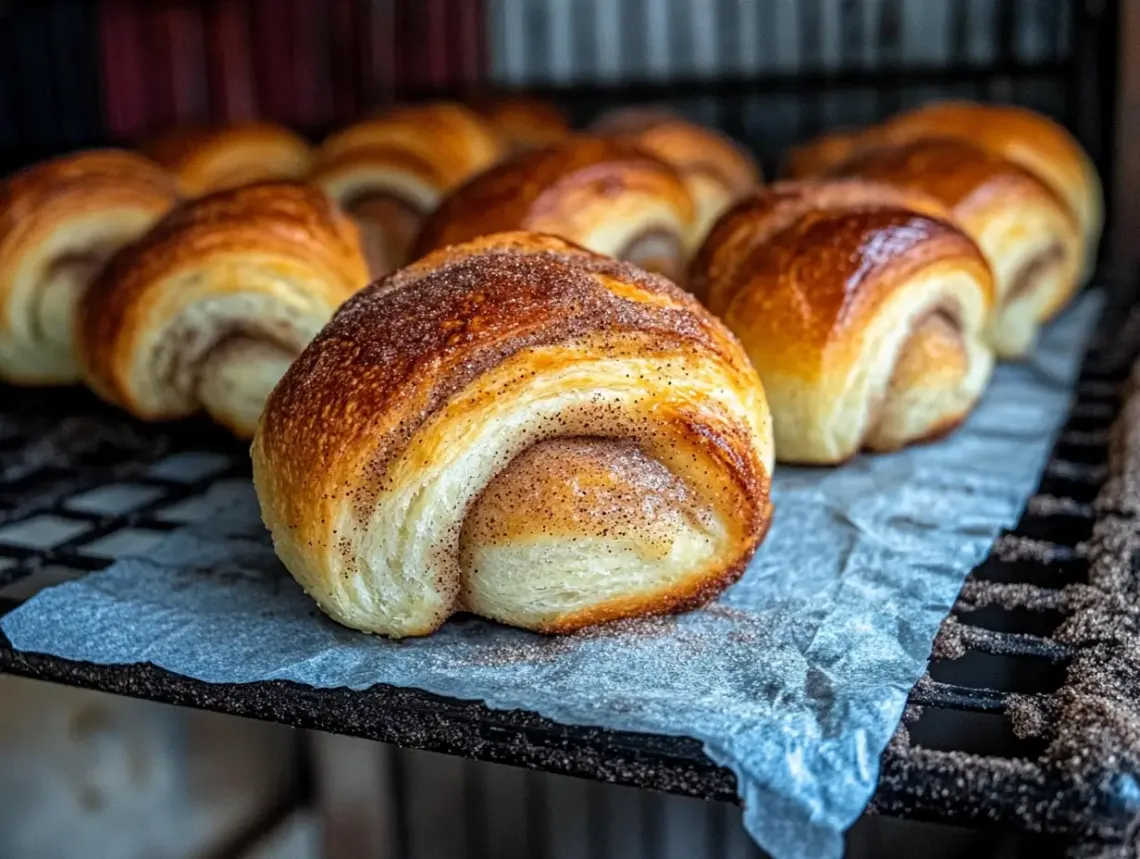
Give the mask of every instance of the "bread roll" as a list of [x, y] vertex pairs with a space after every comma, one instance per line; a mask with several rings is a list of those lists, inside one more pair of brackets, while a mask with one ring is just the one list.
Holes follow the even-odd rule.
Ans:
[[80, 380], [74, 340], [75, 308], [80, 298], [109, 257], [126, 244], [138, 238], [178, 200], [175, 180], [153, 163], [137, 155], [112, 149], [65, 156], [38, 164], [9, 177], [0, 188], [0, 379], [17, 384], [66, 384]]
[[683, 177], [697, 210], [694, 226], [694, 246], [701, 242], [717, 218], [735, 201], [754, 189], [761, 177], [759, 167], [750, 155], [726, 135], [666, 113], [647, 109], [629, 108], [607, 114], [594, 123], [596, 133], [617, 137], [638, 145], [675, 167]]
[[805, 179], [822, 177], [856, 153], [872, 135], [872, 129], [855, 129], [829, 132], [790, 149], [781, 174], [788, 179]]
[[265, 183], [209, 195], [174, 211], [139, 242], [116, 257], [85, 296], [80, 313], [79, 347], [87, 381], [100, 395], [147, 421], [179, 418], [204, 410], [239, 436], [251, 437], [266, 396], [292, 360], [346, 298], [368, 281], [367, 270], [354, 225], [315, 187], [291, 183]]
[[513, 152], [545, 146], [560, 142], [570, 135], [571, 129], [567, 117], [557, 106], [550, 102], [522, 96], [505, 96], [484, 100], [476, 104], [476, 109], [496, 128]]
[[312, 179], [349, 213], [359, 226], [373, 277], [379, 277], [404, 264], [411, 245], [427, 214], [431, 212], [444, 194], [501, 158], [506, 146], [492, 127], [469, 109], [453, 104], [442, 103], [398, 109], [354, 125], [330, 137], [318, 151]]
[[762, 387], [738, 344], [721, 323], [670, 282], [551, 236], [515, 233], [485, 237], [434, 253], [353, 297], [290, 369], [269, 398], [253, 446], [254, 483], [279, 557], [327, 614], [348, 627], [397, 637], [429, 634], [455, 611], [466, 610], [528, 629], [558, 633], [617, 618], [681, 610], [710, 599], [738, 577], [768, 528], [772, 438]]
[[890, 450], [946, 433], [966, 417], [989, 379], [993, 360], [982, 336], [993, 302], [992, 277], [980, 250], [934, 200], [865, 182], [781, 183], [737, 204], [718, 222], [694, 263], [690, 282], [697, 296], [737, 334], [762, 379], [773, 414], [777, 455], [781, 461], [820, 464], [840, 463], [861, 449]]
[[634, 262], [644, 268], [676, 279], [682, 276], [690, 250], [694, 207], [680, 176], [672, 167], [645, 151], [624, 142], [592, 137], [575, 137], [558, 146], [523, 153], [469, 181], [444, 200], [424, 226], [413, 251], [413, 257], [479, 236], [510, 230], [527, 230], [558, 235], [599, 253]]
[[925, 138], [901, 145], [863, 150], [832, 171], [835, 177], [860, 177], [929, 193], [946, 205], [960, 225], [979, 245], [993, 271], [997, 304], [986, 336], [1000, 357], [1013, 358], [1026, 354], [1032, 347], [1039, 326], [1063, 307], [1079, 285], [1078, 270], [1082, 258], [1081, 235], [1072, 211], [1050, 187], [1030, 171], [962, 140], [946, 138]]
[[1078, 221], [1084, 241], [1081, 270], [1087, 275], [1094, 266], [1103, 223], [1103, 193], [1100, 179], [1093, 163], [1079, 143], [1060, 125], [1039, 113], [1020, 107], [964, 101], [942, 101], [900, 114], [859, 134], [830, 135], [797, 150], [792, 163], [794, 176], [821, 176], [849, 158], [860, 148], [878, 147], [932, 137], [950, 137], [967, 141], [1032, 172], [1051, 187], [1070, 206]]
[[303, 179], [311, 169], [311, 149], [305, 140], [285, 128], [267, 122], [249, 122], [221, 128], [189, 128], [177, 129], [147, 145], [144, 150], [156, 161], [177, 175], [184, 193], [192, 197], [263, 181]]

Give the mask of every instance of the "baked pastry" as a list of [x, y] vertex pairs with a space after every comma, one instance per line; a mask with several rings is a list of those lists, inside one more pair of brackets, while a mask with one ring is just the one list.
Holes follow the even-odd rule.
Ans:
[[433, 210], [442, 196], [472, 175], [481, 171], [503, 157], [505, 145], [495, 130], [475, 113], [458, 105], [443, 103], [398, 109], [348, 128], [331, 137], [318, 151], [312, 179], [348, 212], [359, 226], [373, 277], [379, 277], [402, 265], [425, 216]]
[[265, 122], [250, 122], [219, 128], [180, 128], [149, 143], [143, 150], [154, 160], [177, 175], [185, 195], [193, 197], [263, 181], [301, 179], [310, 172], [312, 160], [311, 148], [305, 140], [283, 127]]
[[354, 225], [315, 187], [293, 183], [263, 183], [209, 195], [175, 210], [140, 241], [119, 254], [85, 295], [80, 312], [79, 351], [87, 382], [103, 397], [147, 421], [179, 418], [204, 410], [239, 436], [251, 437], [265, 398], [292, 360], [346, 298], [368, 282], [367, 270]]
[[1048, 185], [1027, 169], [957, 138], [921, 138], [906, 144], [861, 150], [829, 173], [835, 177], [860, 177], [929, 193], [946, 205], [962, 228], [977, 242], [993, 271], [997, 302], [987, 336], [998, 355], [1007, 358], [1020, 357], [1031, 350], [1038, 327], [1064, 307], [1078, 286], [1082, 251], [1081, 234], [1072, 210]]
[[694, 262], [690, 287], [738, 336], [763, 381], [773, 416], [778, 459], [795, 463], [829, 464], [840, 463], [861, 449], [892, 450], [948, 432], [967, 415], [987, 383], [994, 359], [982, 336], [994, 301], [991, 273], [979, 249], [934, 200], [902, 190], [860, 181], [779, 183], [737, 204], [719, 220]]
[[504, 96], [478, 101], [474, 108], [496, 128], [512, 151], [520, 151], [558, 143], [570, 135], [571, 128], [565, 114], [551, 102], [523, 96]]
[[942, 101], [900, 114], [859, 134], [830, 135], [795, 151], [792, 164], [794, 174], [801, 177], [821, 175], [851, 157], [857, 149], [904, 143], [923, 138], [946, 137], [967, 140], [991, 153], [1009, 160], [1037, 175], [1068, 203], [1077, 218], [1084, 241], [1082, 272], [1089, 273], [1094, 265], [1103, 223], [1103, 192], [1096, 168], [1080, 144], [1060, 125], [1039, 113], [1020, 107], [964, 101]]
[[791, 149], [783, 166], [782, 175], [788, 179], [804, 179], [821, 177], [855, 154], [861, 144], [872, 136], [872, 129], [854, 129], [856, 130], [833, 131], [810, 140]]
[[19, 384], [68, 384], [81, 378], [74, 345], [75, 306], [107, 259], [124, 245], [135, 240], [178, 201], [176, 181], [155, 164], [138, 155], [116, 150], [101, 150], [75, 154], [40, 163], [11, 176], [0, 187], [0, 379]]
[[645, 151], [622, 141], [583, 136], [571, 138], [562, 144], [519, 154], [469, 181], [444, 200], [426, 222], [413, 250], [413, 259], [437, 248], [496, 232], [526, 230], [556, 234], [599, 253], [634, 262], [644, 268], [676, 279], [682, 276], [689, 255], [694, 213], [693, 205], [681, 177], [672, 167]]
[[761, 177], [760, 169], [753, 158], [729, 137], [715, 130], [688, 122], [676, 116], [651, 109], [625, 108], [605, 115], [595, 122], [593, 128], [597, 133], [620, 138], [638, 145], [674, 166], [682, 175], [696, 207], [695, 244], [699, 244], [715, 221], [732, 203], [755, 188]]
[[771, 434], [763, 390], [743, 351], [724, 326], [680, 288], [625, 263], [595, 255], [551, 235], [514, 233], [488, 236], [434, 253], [354, 296], [292, 366], [269, 398], [252, 448], [254, 483], [278, 556], [327, 614], [348, 627], [398, 637], [429, 634], [455, 611], [466, 610], [528, 629], [558, 633], [617, 618], [681, 610], [707, 601], [738, 577], [766, 531], [770, 516]]

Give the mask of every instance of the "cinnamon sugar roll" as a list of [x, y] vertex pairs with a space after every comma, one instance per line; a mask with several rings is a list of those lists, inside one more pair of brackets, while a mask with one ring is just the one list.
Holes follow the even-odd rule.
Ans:
[[203, 410], [241, 436], [251, 436], [266, 396], [298, 353], [346, 298], [369, 281], [355, 228], [317, 188], [293, 183], [264, 183], [206, 196], [172, 212], [140, 241], [117, 256], [83, 298], [80, 315], [79, 350], [87, 381], [101, 396], [146, 420], [175, 419]]
[[693, 233], [694, 207], [680, 175], [670, 166], [650, 153], [622, 141], [585, 136], [572, 138], [561, 145], [523, 153], [473, 179], [446, 198], [426, 222], [413, 250], [413, 258], [441, 247], [496, 232], [522, 230], [552, 233], [595, 251], [635, 263], [648, 270], [677, 279], [683, 275]]
[[880, 124], [852, 134], [829, 135], [794, 151], [792, 160], [793, 176], [802, 177], [823, 175], [862, 149], [904, 144], [921, 139], [936, 137], [964, 140], [1026, 169], [1046, 183], [1068, 204], [1079, 224], [1083, 240], [1081, 271], [1087, 276], [1094, 266], [1103, 223], [1103, 191], [1096, 168], [1083, 148], [1062, 126], [1039, 113], [1020, 107], [955, 100], [935, 102], [895, 116]]
[[770, 519], [771, 430], [762, 387], [734, 337], [690, 296], [665, 280], [548, 235], [515, 233], [490, 236], [435, 252], [353, 297], [289, 369], [267, 403], [252, 449], [256, 491], [279, 558], [326, 613], [348, 627], [396, 637], [430, 634], [455, 611], [470, 611], [527, 629], [559, 633], [618, 618], [680, 610], [707, 601], [737, 578], [765, 533]]
[[959, 139], [923, 138], [901, 145], [863, 150], [834, 169], [830, 175], [838, 177], [860, 177], [930, 193], [946, 205], [962, 228], [977, 242], [993, 271], [997, 302], [987, 337], [999, 356], [1010, 358], [1025, 355], [1032, 347], [1038, 328], [1065, 305], [1079, 284], [1078, 274], [1083, 255], [1080, 228], [1069, 206], [1039, 177], [1014, 163]]
[[80, 153], [43, 162], [9, 177], [0, 188], [0, 379], [19, 384], [68, 384], [81, 378], [74, 339], [75, 313], [78, 302], [107, 260], [123, 246], [137, 239], [178, 201], [175, 179], [145, 158], [115, 149]]
[[248, 122], [220, 128], [179, 128], [149, 143], [144, 149], [151, 158], [177, 175], [184, 193], [192, 197], [263, 181], [303, 179], [311, 168], [311, 150], [307, 142], [292, 132], [275, 124], [263, 122]]
[[760, 169], [753, 158], [729, 137], [715, 130], [691, 123], [671, 114], [649, 109], [627, 108], [606, 114], [593, 124], [595, 133], [616, 137], [636, 144], [666, 161], [681, 173], [696, 207], [694, 244], [699, 244], [715, 221], [733, 202], [754, 189], [761, 179]]
[[330, 137], [318, 151], [312, 180], [343, 207], [359, 226], [373, 277], [379, 277], [407, 262], [408, 251], [426, 215], [434, 209], [441, 197], [472, 175], [490, 166], [506, 152], [504, 143], [492, 126], [468, 109], [455, 104], [441, 103], [397, 109], [350, 127]]
[[890, 450], [946, 433], [964, 419], [985, 387], [994, 361], [982, 335], [994, 301], [992, 276], [981, 252], [938, 203], [924, 196], [863, 181], [780, 183], [737, 204], [717, 223], [694, 263], [690, 281], [695, 294], [737, 334], [762, 379], [773, 415], [777, 456], [781, 461], [820, 464], [839, 463], [863, 448]]

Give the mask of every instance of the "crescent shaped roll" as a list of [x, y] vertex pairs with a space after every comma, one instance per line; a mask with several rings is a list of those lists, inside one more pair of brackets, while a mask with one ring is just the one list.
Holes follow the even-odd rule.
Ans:
[[897, 185], [931, 194], [945, 204], [959, 224], [977, 242], [993, 271], [997, 302], [987, 336], [997, 355], [1007, 358], [1019, 357], [1031, 350], [1038, 328], [1064, 306], [1079, 285], [1078, 271], [1082, 256], [1081, 235], [1072, 211], [1050, 187], [1030, 171], [959, 139], [927, 138], [896, 146], [870, 149], [857, 154], [831, 172], [834, 177], [856, 177]]
[[1087, 275], [1094, 265], [1103, 224], [1103, 189], [1095, 165], [1078, 141], [1058, 123], [1032, 110], [1013, 106], [954, 100], [935, 102], [893, 117], [860, 133], [828, 135], [793, 151], [791, 174], [796, 177], [820, 176], [836, 167], [861, 149], [902, 144], [929, 137], [948, 137], [964, 140], [1023, 167], [1048, 184], [1071, 208], [1079, 223], [1084, 241], [1082, 271]]
[[333, 619], [351, 628], [398, 637], [431, 633], [452, 613], [465, 610], [528, 629], [558, 633], [617, 618], [681, 610], [707, 601], [738, 577], [766, 531], [770, 516], [771, 429], [762, 386], [733, 336], [686, 292], [631, 265], [595, 255], [551, 235], [512, 233], [485, 237], [432, 254], [353, 297], [291, 367], [269, 399], [252, 447], [254, 482], [278, 555], [301, 585]]
[[104, 264], [121, 247], [137, 239], [178, 201], [175, 179], [146, 158], [114, 149], [65, 156], [35, 165], [8, 178], [0, 188], [0, 379], [19, 384], [69, 384], [81, 378], [74, 338], [76, 305]]
[[451, 194], [427, 220], [413, 250], [413, 258], [442, 247], [497, 232], [525, 230], [555, 234], [599, 253], [634, 262], [644, 268], [677, 279], [682, 275], [690, 250], [694, 213], [692, 201], [678, 172], [655, 156], [625, 142], [592, 137], [575, 137], [558, 146], [525, 152], [477, 176]]
[[593, 124], [595, 132], [629, 141], [656, 155], [676, 168], [684, 179], [697, 211], [694, 229], [697, 245], [704, 238], [714, 222], [735, 201], [754, 189], [761, 179], [760, 169], [753, 158], [731, 138], [717, 131], [662, 112], [649, 109], [627, 108], [606, 114]]
[[157, 139], [144, 148], [148, 155], [177, 176], [185, 194], [193, 197], [264, 181], [303, 179], [312, 167], [312, 151], [306, 141], [289, 130], [275, 124], [263, 122], [249, 122], [216, 129], [192, 128], [178, 129]]
[[700, 299], [737, 334], [763, 381], [773, 415], [777, 455], [782, 462], [839, 464], [863, 448], [888, 451], [946, 433], [964, 419], [985, 387], [994, 360], [982, 337], [994, 298], [991, 273], [978, 247], [930, 199], [871, 183], [852, 181], [825, 183], [781, 183], [739, 203], [719, 220], [694, 263], [690, 284]]
[[201, 198], [174, 211], [139, 242], [118, 254], [85, 296], [80, 313], [79, 350], [88, 383], [104, 398], [149, 421], [179, 418], [204, 410], [239, 436], [251, 437], [265, 399], [290, 363], [344, 300], [369, 280], [354, 225], [315, 187], [291, 183], [267, 183], [244, 187]]
[[1092, 269], [1103, 224], [1103, 192], [1100, 178], [1090, 157], [1072, 135], [1058, 123], [1034, 111], [1014, 106], [976, 103], [964, 101], [947, 101], [934, 103], [893, 118], [884, 125], [883, 134], [892, 142], [932, 136], [950, 136], [967, 140], [988, 151], [1012, 161], [1038, 176], [1069, 204], [1078, 221], [1085, 243], [1085, 269]]
[[424, 220], [447, 192], [500, 159], [506, 147], [496, 131], [475, 113], [459, 105], [441, 103], [394, 110], [382, 116], [356, 124], [330, 137], [318, 151], [311, 180], [340, 204], [359, 226], [373, 277], [379, 277], [406, 263], [409, 249]]
[[561, 109], [551, 102], [523, 96], [501, 96], [479, 102], [475, 109], [496, 128], [513, 152], [555, 144], [567, 138], [571, 132], [570, 123]]

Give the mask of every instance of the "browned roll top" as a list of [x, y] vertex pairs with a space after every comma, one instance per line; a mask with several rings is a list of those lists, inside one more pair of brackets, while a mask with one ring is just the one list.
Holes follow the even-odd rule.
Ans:
[[941, 202], [919, 192], [858, 180], [824, 182], [780, 183], [737, 204], [717, 223], [693, 265], [689, 283], [696, 293], [739, 337], [763, 381], [774, 419], [777, 457], [784, 461], [821, 464], [839, 463], [863, 448], [891, 450], [945, 433], [963, 419], [985, 387], [993, 357], [981, 339], [994, 302], [993, 278], [979, 247], [956, 225]]
[[476, 101], [472, 106], [498, 130], [512, 150], [517, 151], [545, 146], [559, 142], [568, 137], [571, 131], [569, 122], [562, 110], [551, 102], [523, 96], [499, 96]]
[[1068, 211], [1067, 205], [1049, 186], [1029, 170], [961, 139], [928, 137], [897, 145], [877, 146], [862, 149], [829, 170], [827, 175], [838, 178], [859, 178], [896, 185], [931, 195], [940, 201], [960, 219], [967, 220], [977, 208], [988, 207], [998, 194], [1014, 194], [1050, 197], [1059, 207]]
[[181, 417], [203, 407], [240, 434], [252, 434], [261, 400], [287, 364], [345, 299], [368, 280], [355, 227], [318, 188], [304, 184], [277, 182], [246, 186], [204, 197], [174, 210], [137, 243], [118, 255], [88, 292], [81, 305], [79, 343], [88, 382], [105, 397], [148, 419]]
[[[355, 628], [398, 636], [430, 633], [453, 611], [469, 610], [533, 629], [558, 632], [629, 615], [676, 610], [706, 600], [736, 578], [767, 528], [769, 514], [770, 427], [761, 387], [739, 346], [724, 327], [683, 290], [627, 264], [587, 252], [551, 235], [515, 233], [490, 236], [433, 253], [353, 297], [289, 370], [266, 404], [253, 449], [255, 484], [279, 555], [308, 592], [337, 620]], [[520, 508], [534, 487], [563, 484], [573, 475], [583, 492], [553, 492], [547, 505]]]
[[761, 179], [760, 169], [753, 158], [731, 138], [717, 130], [690, 122], [664, 111], [630, 108], [608, 113], [593, 124], [592, 130], [599, 134], [624, 139], [649, 151], [671, 164], [684, 175], [703, 175], [713, 179], [734, 196], [739, 196], [753, 188]]
[[286, 128], [269, 122], [246, 122], [224, 127], [192, 126], [176, 128], [143, 145], [144, 153], [177, 176], [184, 192], [190, 196], [198, 196], [247, 184], [276, 180], [293, 180], [305, 178], [311, 167], [311, 151], [307, 142]]
[[[716, 224], [693, 264], [687, 287], [713, 312], [722, 315], [737, 293], [762, 271], [768, 275], [785, 274], [810, 293], [810, 302], [779, 308], [795, 316], [786, 322], [798, 330], [805, 318], [817, 319], [821, 335], [829, 334], [849, 296], [858, 295], [862, 281], [881, 275], [883, 266], [906, 266], [910, 262], [925, 263], [928, 253], [971, 256], [984, 270], [985, 262], [969, 238], [950, 225], [951, 215], [941, 200], [917, 190], [855, 179], [851, 180], [780, 182], [739, 202]], [[917, 248], [924, 259], [911, 259], [899, 250], [910, 252]], [[877, 246], [866, 247], [866, 236], [880, 236]], [[946, 240], [940, 244], [927, 241], [935, 233]], [[778, 320], [772, 324], [781, 328], [785, 322]]]
[[416, 242], [413, 257], [482, 235], [513, 230], [531, 230], [556, 234], [603, 254], [632, 260], [674, 277], [680, 274], [694, 212], [692, 202], [679, 175], [672, 167], [649, 153], [627, 142], [582, 136], [553, 147], [522, 153], [469, 181], [447, 198], [427, 221]]
[[121, 247], [135, 240], [179, 200], [175, 178], [146, 158], [119, 150], [94, 150], [56, 158], [22, 170], [0, 184], [0, 377], [16, 383], [51, 384], [76, 382], [79, 374], [73, 337], [76, 305], [102, 266]]

